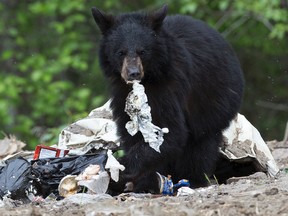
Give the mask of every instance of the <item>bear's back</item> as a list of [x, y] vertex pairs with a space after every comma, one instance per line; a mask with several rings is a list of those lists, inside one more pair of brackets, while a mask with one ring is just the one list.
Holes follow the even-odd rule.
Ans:
[[189, 16], [179, 15], [174, 15], [172, 16], [167, 16], [164, 21], [163, 26], [164, 31], [165, 31], [184, 45], [188, 48], [193, 48], [192, 52], [196, 50], [203, 50], [203, 47], [206, 51], [206, 54], [209, 54], [209, 49], [213, 54], [217, 50], [222, 50], [224, 49], [234, 54], [231, 47], [222, 36], [221, 34], [211, 27], [204, 22], [200, 20], [195, 19]]
[[201, 20], [193, 19], [192, 17], [180, 15], [175, 15], [173, 16], [167, 16], [164, 21], [162, 28], [164, 34], [168, 34], [173, 40], [170, 46], [176, 47], [174, 43], [177, 43], [178, 50], [177, 51], [181, 53], [189, 53], [189, 56], [185, 56], [199, 69], [200, 74], [206, 74], [205, 78], [214, 76], [212, 74], [218, 73], [217, 79], [230, 80], [232, 86], [242, 83], [242, 71], [237, 57], [234, 51], [228, 42], [223, 38], [221, 34]]

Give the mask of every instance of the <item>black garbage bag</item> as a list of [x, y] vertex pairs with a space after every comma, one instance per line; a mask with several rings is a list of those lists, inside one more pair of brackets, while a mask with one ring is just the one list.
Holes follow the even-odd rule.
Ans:
[[2, 167], [0, 171], [0, 196], [2, 200], [5, 195], [12, 199], [17, 200], [28, 201], [28, 198], [26, 192], [29, 187], [30, 187], [31, 173], [31, 166], [29, 162], [25, 159], [21, 157], [18, 158], [9, 160], [6, 161], [6, 166]]
[[107, 160], [107, 155], [105, 151], [104, 153], [90, 154], [83, 155], [79, 156], [75, 156], [56, 158], [48, 158], [36, 160], [31, 162], [32, 164], [32, 169], [31, 174], [38, 180], [34, 180], [33, 183], [39, 195], [42, 195], [45, 199], [49, 194], [53, 193], [58, 196], [58, 186], [62, 178], [68, 175], [79, 175], [83, 171], [91, 164], [95, 164], [100, 165], [101, 170], [103, 170]]

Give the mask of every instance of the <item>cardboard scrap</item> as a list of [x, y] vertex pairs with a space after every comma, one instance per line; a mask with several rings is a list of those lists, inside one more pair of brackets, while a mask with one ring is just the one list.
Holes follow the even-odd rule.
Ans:
[[70, 154], [81, 155], [86, 153], [92, 149], [115, 149], [119, 147], [120, 143], [115, 122], [112, 119], [112, 113], [110, 109], [110, 100], [107, 103], [100, 107], [91, 111], [89, 115], [85, 118], [79, 120], [63, 129], [59, 136], [58, 148], [63, 149], [68, 149]]
[[239, 161], [251, 161], [255, 162], [256, 167], [261, 171], [267, 172], [270, 176], [275, 177], [279, 171], [279, 169], [268, 147], [257, 129], [242, 115], [238, 114], [231, 122], [229, 127], [223, 132], [224, 142], [223, 147], [220, 148], [220, 153], [230, 160]]
[[2, 159], [6, 157], [7, 156], [12, 155], [21, 151], [26, 145], [26, 144], [16, 139], [17, 138], [11, 135], [12, 136], [6, 136], [4, 139], [0, 140], [0, 159]]

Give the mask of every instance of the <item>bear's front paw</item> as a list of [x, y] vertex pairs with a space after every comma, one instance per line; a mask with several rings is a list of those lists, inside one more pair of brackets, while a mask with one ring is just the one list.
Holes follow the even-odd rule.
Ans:
[[135, 160], [131, 160], [131, 158], [126, 156], [119, 158], [119, 162], [123, 165], [124, 165], [125, 169], [124, 171], [120, 172], [120, 178], [121, 178], [127, 182], [132, 181], [139, 177], [141, 174], [141, 166], [140, 162]]

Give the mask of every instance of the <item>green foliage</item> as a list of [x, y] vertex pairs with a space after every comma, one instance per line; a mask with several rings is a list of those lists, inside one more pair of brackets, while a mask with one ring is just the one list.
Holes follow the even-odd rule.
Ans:
[[248, 0], [237, 1], [225, 0], [214, 1], [208, 0], [141, 0], [137, 1], [127, 0], [109, 0], [92, 2], [87, 0], [37, 1], [0, 1], [0, 8], [1, 17], [0, 24], [0, 81], [0, 130], [8, 134], [15, 134], [32, 148], [39, 143], [52, 144], [56, 142], [60, 131], [64, 126], [86, 115], [92, 109], [104, 103], [107, 98], [105, 83], [101, 74], [97, 57], [97, 48], [100, 38], [99, 32], [91, 15], [90, 8], [95, 6], [117, 15], [119, 11], [144, 10], [152, 10], [168, 2], [170, 14], [181, 13], [202, 19], [220, 31], [232, 44], [236, 49], [244, 69], [246, 80], [246, 92], [242, 111], [248, 118], [259, 129], [266, 139], [281, 138], [281, 133], [287, 120], [287, 110], [272, 109], [263, 106], [263, 101], [278, 104], [287, 104], [288, 67], [287, 58], [287, 41], [288, 24], [287, 1], [271, 0], [252, 1]]
[[[1, 62], [0, 107], [1, 127], [4, 132], [17, 134], [32, 148], [42, 140], [38, 140], [53, 128], [66, 123], [70, 123], [76, 119], [87, 115], [88, 111], [104, 102], [102, 77], [100, 74], [98, 64], [93, 63], [96, 59], [96, 44], [94, 40], [94, 28], [90, 25], [91, 17], [85, 1], [64, 1], [37, 1], [28, 3], [19, 1], [16, 5], [1, 2], [1, 13], [4, 17], [0, 25], [0, 37], [6, 41], [1, 46], [2, 53], [0, 57]], [[33, 134], [35, 127], [39, 133]]]

